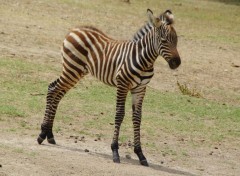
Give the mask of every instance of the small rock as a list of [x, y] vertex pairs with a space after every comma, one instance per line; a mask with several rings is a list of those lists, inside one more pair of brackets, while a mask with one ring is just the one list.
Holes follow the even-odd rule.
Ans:
[[227, 49], [220, 46], [219, 49], [223, 50], [227, 50]]
[[131, 157], [128, 153], [126, 156], [127, 159], [131, 159]]
[[182, 6], [182, 3], [175, 3], [174, 5], [178, 6]]
[[85, 149], [84, 152], [89, 152], [89, 150], [87, 149]]
[[164, 164], [164, 161], [159, 162], [162, 164]]
[[214, 147], [214, 149], [218, 149], [218, 147]]
[[94, 140], [98, 141], [101, 141], [101, 134], [96, 134], [97, 138]]
[[131, 141], [128, 141], [128, 146], [131, 147], [132, 145]]
[[2, 168], [2, 165], [0, 163], [0, 168]]
[[123, 0], [123, 2], [130, 3], [130, 0]]
[[240, 67], [240, 65], [237, 65], [233, 63], [231, 65], [232, 67], [236, 67], [236, 68]]
[[122, 143], [121, 145], [124, 147], [128, 146], [127, 145], [127, 143]]
[[196, 170], [203, 171], [205, 170], [203, 168], [199, 168]]
[[211, 155], [213, 154], [213, 151], [212, 151], [208, 154]]
[[77, 143], [77, 140], [75, 140], [74, 143]]
[[81, 141], [85, 141], [85, 137], [83, 136], [78, 140]]
[[178, 140], [184, 142], [185, 141], [184, 138], [181, 138]]

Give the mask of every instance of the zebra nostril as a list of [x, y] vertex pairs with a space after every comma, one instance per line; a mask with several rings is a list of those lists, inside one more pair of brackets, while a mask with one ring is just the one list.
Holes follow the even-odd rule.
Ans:
[[178, 68], [178, 67], [181, 63], [181, 59], [178, 57], [176, 57], [171, 59], [170, 58], [169, 62], [168, 62], [171, 69], [175, 69]]

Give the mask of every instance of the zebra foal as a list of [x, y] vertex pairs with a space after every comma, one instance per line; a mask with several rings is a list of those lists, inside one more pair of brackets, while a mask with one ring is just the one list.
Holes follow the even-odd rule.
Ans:
[[69, 32], [64, 40], [62, 49], [63, 63], [63, 71], [59, 78], [54, 81], [49, 85], [48, 90], [45, 114], [41, 128], [41, 132], [37, 139], [40, 145], [46, 138], [49, 143], [54, 144], [56, 143], [52, 132], [53, 122], [58, 105], [63, 96], [86, 74], [90, 73], [101, 81], [108, 85], [116, 87], [117, 91], [116, 111], [115, 120], [115, 128], [111, 147], [113, 154], [113, 161], [118, 164], [120, 160], [118, 151], [119, 147], [118, 142], [120, 127], [125, 114], [125, 103], [127, 94], [130, 90], [132, 97], [132, 118], [134, 130], [134, 151], [137, 155], [141, 164], [148, 167], [148, 163], [141, 149], [140, 134], [140, 130], [143, 99], [146, 91], [146, 86], [150, 81], [154, 73], [154, 63], [159, 54], [167, 61], [171, 69], [176, 69], [181, 63], [177, 48], [177, 36], [175, 30], [172, 25], [173, 19], [173, 14], [168, 10], [159, 17], [155, 17], [149, 8], [147, 14], [151, 27], [147, 27], [147, 30], [132, 41], [118, 41], [109, 37], [97, 29], [92, 27], [82, 27], [76, 28]]

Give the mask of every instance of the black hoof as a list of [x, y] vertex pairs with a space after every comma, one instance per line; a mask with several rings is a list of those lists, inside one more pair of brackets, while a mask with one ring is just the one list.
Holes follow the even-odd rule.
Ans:
[[41, 127], [41, 132], [38, 137], [37, 140], [40, 145], [47, 137], [47, 139], [48, 143], [52, 144], [56, 144], [55, 139], [54, 141], [54, 136], [52, 132], [52, 129], [47, 129], [42, 126]]
[[120, 163], [120, 157], [118, 151], [119, 150], [113, 150], [113, 162], [116, 163]]
[[137, 155], [139, 159], [141, 165], [146, 166], [148, 167], [149, 165], [144, 155], [143, 154], [141, 147], [136, 147], [135, 146], [134, 151]]
[[118, 151], [119, 147], [117, 142], [113, 142], [111, 145], [111, 147], [113, 154], [112, 152], [113, 156], [113, 162], [116, 163], [120, 163], [120, 157]]
[[120, 163], [120, 158], [113, 158], [113, 162], [116, 163]]
[[47, 139], [48, 143], [52, 144], [56, 144], [55, 139], [53, 138], [49, 138], [51, 139]]
[[38, 144], [40, 145], [40, 144], [45, 140], [43, 139], [39, 136], [37, 139]]
[[148, 167], [149, 167], [149, 165], [147, 161], [148, 160], [144, 160], [140, 161], [141, 165]]

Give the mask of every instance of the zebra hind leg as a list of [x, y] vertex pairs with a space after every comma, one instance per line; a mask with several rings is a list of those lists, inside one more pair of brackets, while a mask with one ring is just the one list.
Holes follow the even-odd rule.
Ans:
[[54, 119], [58, 105], [60, 101], [63, 97], [66, 94], [67, 90], [62, 88], [60, 83], [60, 79], [57, 79], [48, 86], [47, 102], [46, 107], [45, 114], [43, 122], [41, 126], [41, 132], [38, 137], [37, 140], [40, 145], [47, 137], [47, 139], [48, 143], [52, 144], [56, 144], [52, 130]]

